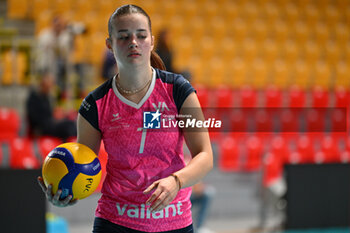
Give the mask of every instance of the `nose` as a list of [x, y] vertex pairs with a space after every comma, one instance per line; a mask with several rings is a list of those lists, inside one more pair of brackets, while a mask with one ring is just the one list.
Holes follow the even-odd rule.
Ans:
[[130, 49], [138, 47], [137, 46], [137, 45], [133, 43], [132, 42], [129, 46]]
[[130, 40], [129, 48], [136, 48], [137, 46], [137, 44], [136, 37], [137, 39], [136, 35], [132, 35], [131, 42]]

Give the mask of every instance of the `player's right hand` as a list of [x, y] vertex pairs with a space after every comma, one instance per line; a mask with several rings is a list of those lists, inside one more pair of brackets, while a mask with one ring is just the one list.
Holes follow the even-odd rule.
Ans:
[[39, 176], [37, 179], [39, 184], [46, 196], [49, 202], [58, 207], [64, 207], [68, 206], [73, 205], [78, 201], [76, 199], [72, 201], [72, 195], [68, 195], [65, 199], [60, 200], [60, 198], [59, 198], [62, 192], [62, 191], [60, 188], [54, 195], [52, 192], [52, 187], [51, 183], [47, 188], [43, 180], [43, 178]]

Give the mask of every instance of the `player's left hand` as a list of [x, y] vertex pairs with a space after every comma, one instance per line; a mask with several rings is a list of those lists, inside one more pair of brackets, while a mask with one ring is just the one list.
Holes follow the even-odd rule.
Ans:
[[144, 194], [149, 194], [153, 189], [154, 191], [152, 194], [146, 202], [147, 205], [151, 204], [150, 205], [150, 211], [152, 212], [156, 212], [162, 210], [172, 202], [180, 189], [180, 186], [175, 177], [171, 176], [164, 178], [156, 181], [151, 184], [145, 191], [144, 189]]
[[39, 184], [42, 189], [42, 191], [46, 194], [47, 200], [55, 206], [60, 207], [64, 207], [68, 206], [73, 205], [78, 202], [76, 201], [78, 200], [72, 200], [72, 196], [70, 195], [64, 199], [62, 201], [60, 198], [62, 191], [60, 188], [54, 195], [52, 192], [52, 187], [51, 183], [47, 188], [43, 180], [43, 178], [39, 176], [37, 179], [37, 180]]

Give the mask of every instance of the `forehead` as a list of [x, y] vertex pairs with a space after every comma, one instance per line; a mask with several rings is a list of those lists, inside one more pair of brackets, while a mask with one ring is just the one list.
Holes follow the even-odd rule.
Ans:
[[120, 16], [114, 19], [113, 24], [113, 25], [117, 32], [120, 30], [133, 30], [144, 29], [148, 31], [149, 30], [149, 26], [147, 17], [142, 14], [138, 13], [131, 13], [133, 14], [129, 14], [121, 16]]

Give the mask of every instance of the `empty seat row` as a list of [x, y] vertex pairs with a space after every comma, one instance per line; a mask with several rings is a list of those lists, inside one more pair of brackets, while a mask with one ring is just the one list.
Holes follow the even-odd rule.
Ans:
[[316, 139], [307, 134], [301, 135], [300, 133], [293, 141], [289, 137], [285, 137], [281, 135], [272, 137], [268, 140], [260, 138], [255, 135], [239, 134], [234, 135], [228, 135], [222, 138], [218, 144], [218, 161], [219, 167], [222, 171], [231, 172], [253, 172], [260, 171], [270, 166], [272, 170], [277, 169], [282, 169], [284, 164], [305, 164], [309, 163], [313, 164], [330, 163], [350, 163], [350, 142], [348, 134], [343, 134], [342, 137], [336, 138], [329, 135], [320, 134], [320, 138]]
[[195, 85], [198, 97], [203, 108], [204, 107], [215, 107], [222, 108], [226, 107], [245, 108], [253, 108], [257, 107], [262, 108], [266, 107], [269, 108], [279, 108], [283, 107], [288, 108], [294, 108], [301, 107], [299, 108], [312, 107], [316, 108], [323, 107], [349, 107], [350, 101], [350, 90], [343, 88], [337, 88], [334, 92], [321, 87], [316, 87], [310, 90], [304, 90], [297, 86], [293, 86], [284, 91], [274, 86], [270, 86], [262, 90], [258, 90], [249, 86], [245, 86], [241, 88], [233, 89], [226, 86], [221, 86], [217, 88], [207, 88], [202, 85]]
[[[318, 85], [326, 87], [342, 86], [346, 87], [350, 85], [347, 77], [348, 69], [348, 63], [339, 68], [337, 64], [341, 61], [346, 60], [349, 55], [348, 43], [350, 36], [350, 32], [347, 26], [349, 9], [349, 1], [328, 1], [324, 3], [307, 2], [302, 4], [291, 1], [232, 1], [222, 0], [217, 2], [207, 1], [176, 1], [133, 1], [129, 2], [144, 7], [153, 20], [153, 31], [156, 36], [160, 29], [167, 27], [173, 34], [172, 41], [175, 52], [174, 65], [178, 70], [186, 69], [190, 70], [193, 76], [193, 82], [213, 87], [224, 84], [233, 87], [237, 87], [248, 84], [258, 88], [264, 88], [272, 83], [281, 87], [297, 84], [305, 88]], [[97, 5], [92, 1], [57, 0], [53, 1], [43, 0], [8, 0], [8, 16], [16, 18], [34, 18], [36, 25], [36, 33], [49, 26], [52, 18], [56, 14], [61, 14], [70, 22], [82, 22], [86, 24], [87, 29], [87, 35], [77, 37], [73, 60], [77, 62], [93, 64], [96, 70], [100, 69], [105, 48], [104, 41], [107, 31], [106, 23], [111, 12], [125, 1], [105, 1]], [[29, 70], [19, 60], [18, 71], [18, 75], [8, 71], [2, 80], [23, 80], [23, 70]], [[90, 50], [84, 49], [86, 44], [90, 45]]]

